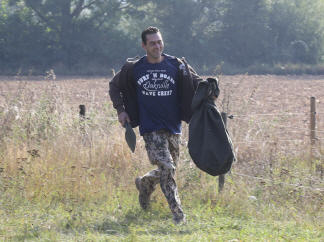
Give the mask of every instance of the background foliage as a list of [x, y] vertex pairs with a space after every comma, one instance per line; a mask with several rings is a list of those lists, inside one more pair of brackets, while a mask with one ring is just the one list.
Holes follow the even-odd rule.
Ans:
[[118, 68], [128, 56], [143, 55], [140, 45], [140, 32], [148, 26], [153, 25], [161, 28], [166, 44], [166, 52], [172, 55], [185, 56], [200, 72], [215, 74], [218, 70], [224, 73], [247, 72], [277, 72], [285, 68], [294, 72], [311, 72], [317, 74], [324, 72], [323, 68], [313, 69], [309, 67], [323, 64], [324, 46], [324, 6], [323, 1], [317, 0], [168, 0], [161, 1], [152, 0], [19, 0], [0, 0], [0, 74], [43, 74], [46, 70], [53, 69], [59, 74], [107, 74], [111, 68]]

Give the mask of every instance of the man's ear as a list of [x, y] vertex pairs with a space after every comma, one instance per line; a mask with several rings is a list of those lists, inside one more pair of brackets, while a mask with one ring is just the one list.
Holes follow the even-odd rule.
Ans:
[[145, 51], [146, 49], [146, 44], [145, 46], [144, 42], [142, 42], [142, 47]]

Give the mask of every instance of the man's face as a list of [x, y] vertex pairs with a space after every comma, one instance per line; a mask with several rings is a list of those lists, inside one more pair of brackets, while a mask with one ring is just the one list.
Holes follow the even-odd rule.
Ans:
[[154, 59], [158, 59], [160, 58], [164, 48], [164, 45], [162, 37], [160, 32], [153, 34], [147, 34], [146, 37], [146, 44], [142, 43], [142, 46], [146, 52], [148, 57]]

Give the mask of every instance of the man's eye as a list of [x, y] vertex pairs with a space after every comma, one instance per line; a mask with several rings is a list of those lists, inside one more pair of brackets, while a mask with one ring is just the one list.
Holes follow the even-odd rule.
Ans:
[[155, 44], [157, 44], [161, 45], [162, 43], [162, 41], [158, 41], [156, 42], [152, 42], [148, 43], [151, 45], [149, 46], [155, 46]]

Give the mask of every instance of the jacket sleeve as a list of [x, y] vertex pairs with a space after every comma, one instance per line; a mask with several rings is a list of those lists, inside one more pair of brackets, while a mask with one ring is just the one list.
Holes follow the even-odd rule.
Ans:
[[118, 114], [125, 111], [122, 95], [122, 90], [120, 82], [120, 72], [121, 74], [120, 70], [113, 78], [109, 83], [109, 92], [110, 98], [113, 104], [113, 106], [117, 111]]
[[191, 75], [195, 91], [197, 89], [199, 82], [203, 80], [203, 78], [199, 76], [193, 68], [188, 64], [188, 68]]
[[192, 85], [194, 90], [196, 90], [198, 86], [199, 82], [203, 80], [203, 78], [199, 76], [195, 70], [190, 66], [184, 57], [180, 58], [182, 59], [178, 59], [180, 66], [179, 67], [182, 72], [183, 77], [184, 76], [188, 76], [190, 77], [191, 85]]

